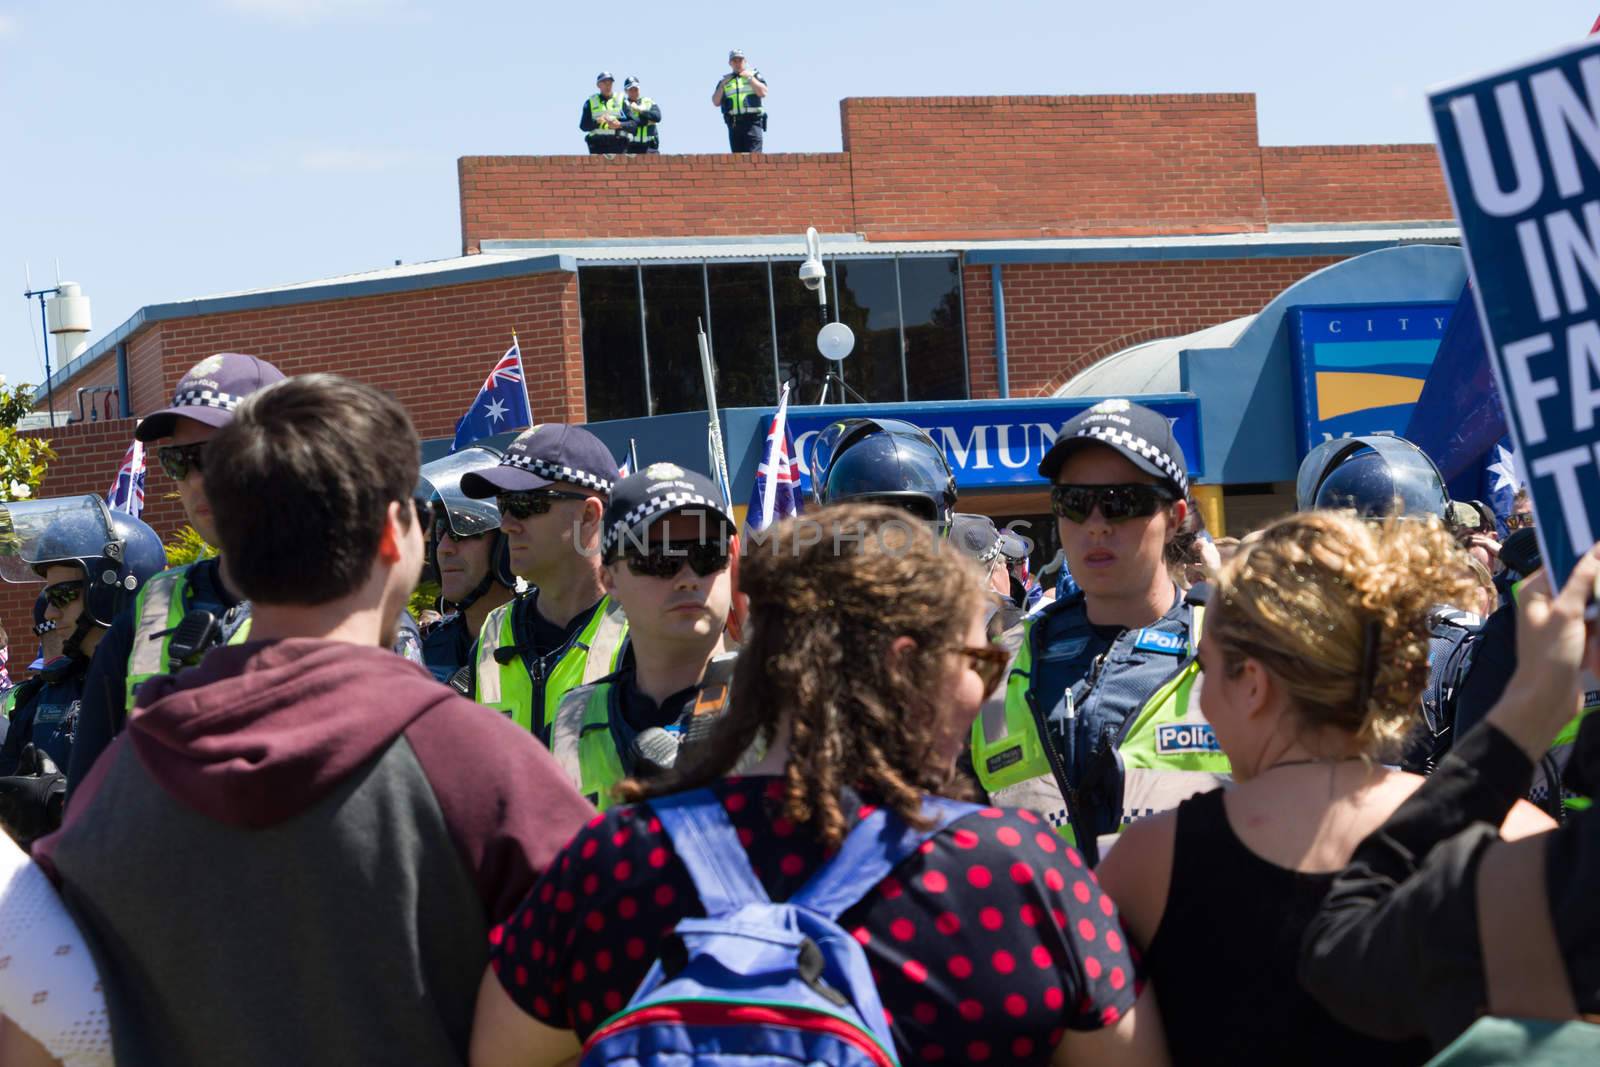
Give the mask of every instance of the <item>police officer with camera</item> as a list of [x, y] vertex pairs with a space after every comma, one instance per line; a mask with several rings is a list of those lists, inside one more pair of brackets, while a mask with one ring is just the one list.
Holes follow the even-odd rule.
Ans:
[[767, 122], [766, 99], [769, 87], [760, 72], [749, 66], [743, 50], [735, 47], [728, 54], [730, 73], [720, 75], [711, 98], [712, 105], [721, 108], [729, 136], [730, 151], [734, 153], [762, 153]]
[[613, 92], [614, 76], [610, 71], [601, 71], [596, 78], [596, 92], [587, 99], [581, 111], [579, 128], [584, 132], [589, 154], [618, 154], [628, 150], [628, 139], [621, 128], [623, 101]]
[[0, 505], [0, 577], [11, 582], [44, 582], [45, 618], [62, 634], [61, 653], [6, 696], [13, 724], [0, 748], [0, 820], [23, 845], [57, 826], [66, 790], [64, 772], [72, 758], [90, 660], [114, 618], [166, 564], [159, 536], [138, 518], [109, 510], [98, 496], [85, 496]]
[[[79, 732], [68, 776], [71, 784], [79, 783], [124, 724], [136, 687], [150, 677], [171, 673], [198, 660], [214, 645], [240, 643], [249, 637], [249, 606], [225, 586], [219, 556], [162, 572], [141, 588], [136, 601], [118, 614], [95, 653], [86, 682]], [[163, 471], [176, 483], [188, 524], [210, 545], [218, 542], [202, 479], [207, 444], [248, 395], [285, 377], [275, 366], [254, 356], [222, 352], [196, 363], [177, 384], [171, 405], [141, 420], [134, 436], [153, 446]]]
[[1052, 483], [1051, 500], [1066, 561], [1080, 588], [1028, 618], [1002, 694], [984, 705], [972, 731], [972, 763], [980, 783], [996, 803], [1031, 808], [1046, 818], [1058, 834], [1096, 863], [1101, 845], [1133, 819], [1167, 809], [1226, 780], [1230, 768], [1200, 710], [1197, 660], [1206, 586], [1183, 594], [1170, 577], [1168, 551], [1187, 514], [1187, 462], [1164, 416], [1124, 399], [1105, 400], [1067, 422], [1038, 469]]
[[582, 427], [555, 423], [538, 425], [517, 436], [494, 467], [465, 473], [460, 484], [466, 498], [496, 501], [512, 571], [529, 583], [531, 591], [489, 612], [479, 633], [471, 665], [451, 681], [458, 690], [503, 713], [547, 744], [561, 698], [576, 686], [593, 682], [620, 666], [628, 623], [620, 605], [606, 593], [600, 563], [602, 518], [619, 470], [613, 457], [602, 441]]
[[684, 749], [703, 741], [725, 708], [737, 656], [726, 649], [725, 632], [734, 594], [730, 564], [737, 551], [736, 525], [713, 482], [703, 475], [663, 461], [616, 483], [605, 511], [601, 544], [602, 578], [608, 593], [627, 612], [629, 657], [615, 673], [569, 691], [560, 702], [551, 736], [551, 751], [574, 785], [601, 811], [614, 803], [613, 788], [626, 778], [653, 776], [675, 765]]
[[422, 637], [423, 662], [439, 681], [445, 682], [470, 663], [473, 645], [489, 612], [511, 601], [516, 584], [506, 541], [500, 529], [500, 514], [493, 500], [468, 498], [460, 488], [461, 477], [468, 472], [495, 467], [503, 453], [487, 445], [476, 445], [421, 467], [423, 499], [431, 513], [428, 559], [438, 576], [442, 619], [426, 628]]

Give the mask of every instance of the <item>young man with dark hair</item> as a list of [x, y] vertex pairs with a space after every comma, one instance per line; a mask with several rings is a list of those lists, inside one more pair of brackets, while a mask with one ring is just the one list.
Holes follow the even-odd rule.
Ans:
[[399, 612], [419, 577], [424, 545], [411, 494], [418, 477], [419, 440], [399, 403], [372, 387], [321, 374], [282, 381], [251, 396], [212, 442], [229, 462], [209, 465], [204, 476], [230, 585], [253, 600], [250, 641], [213, 650], [200, 665], [141, 686], [128, 726], [78, 788], [63, 828], [34, 850], [97, 952], [119, 1062], [172, 1064], [463, 1063], [477, 988], [487, 958], [487, 931], [524, 897], [547, 862], [593, 812], [527, 733], [477, 707], [388, 651]]

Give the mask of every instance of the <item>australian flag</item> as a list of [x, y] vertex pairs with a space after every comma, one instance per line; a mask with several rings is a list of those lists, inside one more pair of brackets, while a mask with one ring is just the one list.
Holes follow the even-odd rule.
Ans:
[[776, 522], [799, 513], [802, 509], [798, 466], [787, 426], [787, 403], [789, 387], [785, 383], [777, 411], [772, 420], [764, 447], [762, 460], [758, 467], [745, 523], [752, 532], [762, 532]]
[[144, 443], [135, 439], [129, 447], [120, 465], [113, 485], [108, 493], [107, 504], [113, 510], [124, 512], [136, 518], [141, 516], [145, 501], [146, 459]]
[[458, 421], [451, 452], [456, 452], [478, 441], [503, 432], [525, 429], [532, 425], [531, 410], [528, 398], [519, 344], [514, 335], [512, 345], [493, 367], [469, 409]]

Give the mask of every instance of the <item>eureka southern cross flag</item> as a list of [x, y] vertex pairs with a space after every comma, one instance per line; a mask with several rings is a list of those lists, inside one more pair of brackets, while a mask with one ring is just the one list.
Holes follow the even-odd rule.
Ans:
[[519, 344], [514, 333], [512, 346], [493, 367], [472, 404], [457, 423], [451, 454], [501, 432], [525, 429], [532, 425], [531, 410], [527, 394]]

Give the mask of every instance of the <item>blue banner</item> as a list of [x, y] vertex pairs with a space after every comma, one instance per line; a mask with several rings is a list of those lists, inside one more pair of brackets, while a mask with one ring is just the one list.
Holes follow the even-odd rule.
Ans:
[[1302, 458], [1312, 447], [1334, 438], [1382, 433], [1404, 434], [1452, 315], [1454, 304], [1427, 303], [1351, 305], [1290, 308], [1290, 333], [1297, 379], [1298, 446]]
[[[927, 405], [861, 405], [790, 408], [788, 418], [805, 491], [810, 490], [809, 449], [815, 434], [837, 419], [849, 417], [875, 417], [902, 419], [923, 428], [944, 449], [961, 491], [986, 488], [1042, 487], [1048, 484], [1037, 472], [1038, 464], [1067, 421], [1105, 397], [970, 402]], [[1165, 394], [1158, 396], [1137, 396], [1129, 398], [1165, 416], [1172, 424], [1175, 438], [1184, 452], [1191, 478], [1203, 476], [1198, 401], [1194, 396]]]
[[1543, 557], [1558, 588], [1600, 529], [1600, 452], [1595, 413], [1600, 409], [1600, 321], [1591, 303], [1600, 302], [1600, 87], [1600, 42], [1585, 41], [1538, 60], [1434, 93], [1430, 101], [1449, 188], [1458, 218], [1493, 367], [1516, 450], [1528, 475]]
[[1485, 460], [1498, 461], [1490, 452], [1507, 436], [1506, 424], [1494, 380], [1471, 285], [1464, 287], [1440, 344], [1432, 368], [1403, 435], [1432, 457], [1450, 488], [1451, 496], [1464, 499], [1480, 495], [1479, 481]]

